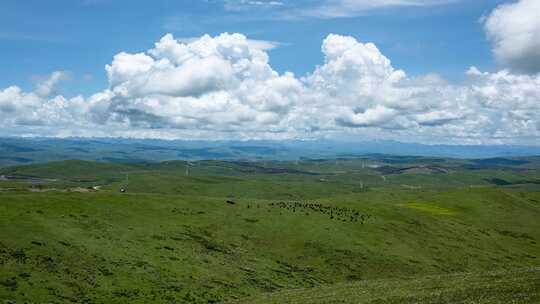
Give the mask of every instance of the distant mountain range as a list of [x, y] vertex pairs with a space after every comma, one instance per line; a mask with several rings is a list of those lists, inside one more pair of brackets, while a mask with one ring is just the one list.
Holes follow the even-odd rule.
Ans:
[[540, 155], [540, 146], [476, 145], [430, 145], [389, 141], [375, 141], [353, 142], [326, 140], [302, 141], [198, 141], [110, 138], [0, 138], [0, 166], [16, 165], [70, 159], [93, 160], [111, 162], [128, 162], [180, 160], [287, 160], [333, 158], [353, 158], [373, 154], [401, 155], [435, 157], [470, 158], [513, 157]]

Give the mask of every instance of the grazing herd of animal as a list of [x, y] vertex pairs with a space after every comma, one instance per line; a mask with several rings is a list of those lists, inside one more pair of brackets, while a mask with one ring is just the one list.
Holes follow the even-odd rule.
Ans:
[[279, 202], [275, 203], [270, 203], [269, 206], [275, 208], [301, 214], [308, 216], [310, 212], [315, 212], [323, 214], [328, 216], [332, 220], [340, 221], [345, 222], [358, 222], [363, 224], [372, 217], [370, 214], [363, 214], [358, 210], [353, 208], [329, 206], [324, 205], [320, 203], [312, 202], [303, 203], [299, 202]]

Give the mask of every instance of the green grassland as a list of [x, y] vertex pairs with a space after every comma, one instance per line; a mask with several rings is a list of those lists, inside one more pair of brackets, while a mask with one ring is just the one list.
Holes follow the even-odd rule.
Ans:
[[[79, 161], [75, 160], [0, 169], [0, 260], [0, 299], [6, 303], [329, 303], [540, 303], [540, 176], [537, 157], [521, 162], [478, 166], [466, 160], [392, 159], [372, 158], [333, 160], [309, 160], [298, 162], [236, 162], [214, 161], [121, 164]], [[99, 190], [87, 189], [99, 185]]]
[[480, 274], [476, 273], [460, 273], [440, 275], [431, 275], [420, 277], [409, 277], [389, 279], [367, 280], [318, 287], [284, 291], [253, 297], [230, 303], [352, 303], [393, 303], [397, 304], [412, 303], [473, 303], [496, 304], [519, 303], [540, 303], [540, 295], [537, 288], [540, 283], [540, 268], [530, 268], [511, 271], [494, 271]]

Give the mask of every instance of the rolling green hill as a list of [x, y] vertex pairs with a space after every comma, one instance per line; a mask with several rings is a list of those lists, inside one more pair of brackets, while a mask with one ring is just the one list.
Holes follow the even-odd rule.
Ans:
[[[468, 168], [470, 162], [447, 159], [435, 161], [405, 159], [406, 160], [326, 160], [295, 162], [231, 162], [217, 161], [116, 164], [70, 161], [0, 169], [0, 237], [0, 299], [20, 303], [76, 302], [81, 303], [408, 303], [533, 303], [539, 299], [540, 285], [540, 188], [536, 163], [482, 164], [482, 168]], [[99, 185], [98, 191], [86, 188]]]

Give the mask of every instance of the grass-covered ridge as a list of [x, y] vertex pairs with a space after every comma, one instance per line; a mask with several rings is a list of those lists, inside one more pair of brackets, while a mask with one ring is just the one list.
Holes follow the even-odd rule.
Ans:
[[[513, 163], [498, 167], [466, 168], [466, 161], [444, 160], [435, 164], [444, 170], [426, 170], [422, 159], [405, 162], [363, 159], [252, 163], [215, 161], [118, 164], [70, 161], [1, 169], [0, 190], [0, 299], [19, 302], [178, 303], [238, 302], [243, 303], [403, 303], [518, 303], [532, 303], [538, 298], [540, 255], [540, 188], [535, 182], [539, 176], [535, 163]], [[505, 185], [493, 184], [492, 177], [508, 181]], [[99, 190], [81, 190], [100, 185]], [[118, 192], [119, 188], [127, 188], [126, 194]], [[413, 167], [422, 169], [401, 171]]]

